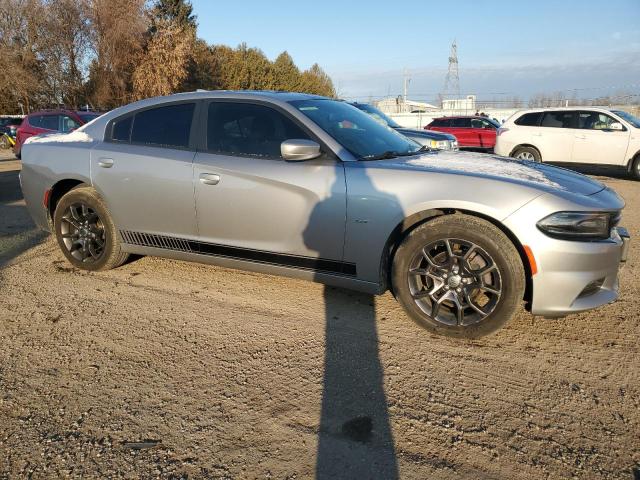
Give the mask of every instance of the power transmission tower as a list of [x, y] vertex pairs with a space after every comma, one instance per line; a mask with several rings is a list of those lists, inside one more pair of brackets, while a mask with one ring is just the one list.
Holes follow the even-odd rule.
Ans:
[[459, 73], [458, 68], [457, 45], [456, 40], [454, 40], [451, 46], [449, 59], [448, 70], [445, 80], [443, 95], [444, 98], [453, 95], [458, 99], [460, 96]]

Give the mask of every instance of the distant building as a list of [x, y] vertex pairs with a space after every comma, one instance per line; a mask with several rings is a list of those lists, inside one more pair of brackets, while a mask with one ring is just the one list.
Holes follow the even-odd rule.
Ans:
[[428, 103], [410, 100], [406, 100], [401, 96], [396, 97], [390, 97], [376, 102], [376, 107], [386, 114], [405, 113], [423, 113], [438, 109], [438, 107]]
[[442, 110], [466, 110], [468, 111], [476, 109], [476, 95], [467, 95], [466, 98], [452, 99], [442, 99]]

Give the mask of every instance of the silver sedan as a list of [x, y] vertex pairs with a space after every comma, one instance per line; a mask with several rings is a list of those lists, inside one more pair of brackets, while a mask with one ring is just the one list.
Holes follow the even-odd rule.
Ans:
[[391, 289], [411, 319], [434, 333], [469, 338], [485, 335], [503, 326], [523, 302], [532, 315], [559, 316], [589, 309], [614, 301], [618, 294], [618, 267], [625, 260], [629, 240], [626, 230], [618, 226], [624, 202], [615, 192], [596, 181], [564, 169], [489, 155], [437, 152], [424, 148], [345, 102], [304, 94], [257, 92], [195, 92], [145, 100], [113, 110], [72, 133], [32, 138], [23, 148], [22, 189], [31, 215], [40, 227], [53, 231], [64, 255], [77, 269], [102, 270], [120, 266], [130, 254], [153, 255], [297, 277], [372, 293]]

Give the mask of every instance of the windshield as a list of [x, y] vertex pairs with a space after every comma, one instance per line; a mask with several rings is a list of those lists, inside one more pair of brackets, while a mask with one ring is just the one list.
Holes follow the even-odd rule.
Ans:
[[371, 115], [375, 119], [388, 126], [392, 128], [400, 128], [402, 127], [391, 118], [378, 109], [368, 104], [352, 104], [357, 108]]
[[633, 125], [636, 128], [640, 128], [640, 119], [637, 117], [627, 112], [623, 111], [616, 111], [612, 110], [612, 113], [614, 113]]
[[78, 115], [83, 122], [87, 123], [100, 116], [102, 114], [94, 113], [78, 113]]
[[398, 133], [394, 130], [380, 123], [367, 114], [346, 102], [324, 99], [290, 101], [290, 103], [296, 108], [315, 123], [359, 159], [366, 160], [412, 154], [420, 150], [421, 146], [417, 143]]

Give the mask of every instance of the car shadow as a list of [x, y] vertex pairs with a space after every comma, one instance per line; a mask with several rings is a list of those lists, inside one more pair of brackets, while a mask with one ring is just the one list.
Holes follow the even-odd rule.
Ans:
[[21, 201], [23, 198], [19, 182], [18, 171], [10, 171], [8, 172], [0, 172], [0, 269], [9, 263], [21, 254], [37, 245], [47, 238], [47, 233], [42, 231], [35, 226], [25, 206]]
[[[316, 477], [321, 479], [350, 478], [366, 479], [373, 478], [398, 479], [398, 466], [384, 385], [384, 372], [378, 349], [379, 342], [376, 324], [375, 300], [373, 295], [324, 286], [325, 317], [325, 347], [323, 385], [316, 465]], [[320, 217], [325, 207], [336, 204], [325, 199], [315, 206], [303, 235], [307, 247], [318, 252], [318, 257], [326, 259], [314, 225], [316, 216]], [[339, 163], [336, 167], [336, 184], [345, 184], [342, 174], [344, 167]], [[358, 188], [373, 193], [375, 189], [370, 181], [364, 180], [359, 183]]]

